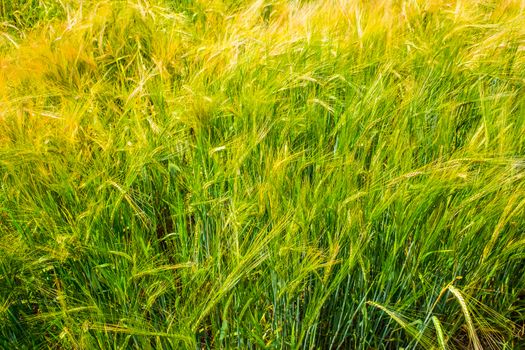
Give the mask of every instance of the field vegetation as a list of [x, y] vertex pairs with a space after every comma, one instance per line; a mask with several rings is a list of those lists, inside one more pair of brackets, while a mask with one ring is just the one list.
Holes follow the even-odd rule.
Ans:
[[0, 349], [525, 349], [525, 1], [513, 0], [192, 0], [0, 0]]

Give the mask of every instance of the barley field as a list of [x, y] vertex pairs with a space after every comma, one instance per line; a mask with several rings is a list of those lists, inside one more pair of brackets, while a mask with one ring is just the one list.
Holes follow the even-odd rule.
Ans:
[[473, 349], [525, 349], [525, 0], [0, 0], [0, 349]]

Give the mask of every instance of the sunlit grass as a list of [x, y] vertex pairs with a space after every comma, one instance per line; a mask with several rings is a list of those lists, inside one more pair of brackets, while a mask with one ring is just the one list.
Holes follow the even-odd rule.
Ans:
[[243, 348], [440, 349], [521, 349], [525, 340], [525, 1], [333, 1], [186, 1], [154, 0], [100, 1], [0, 1], [0, 348], [115, 349]]

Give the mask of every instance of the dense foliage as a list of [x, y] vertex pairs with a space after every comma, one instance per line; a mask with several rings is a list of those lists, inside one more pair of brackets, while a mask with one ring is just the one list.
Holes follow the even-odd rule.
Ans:
[[524, 349], [525, 324], [525, 5], [524, 1], [358, 0], [235, 0], [128, 0], [124, 1], [0, 0], [0, 349], [180, 349], [184, 348], [353, 349]]

